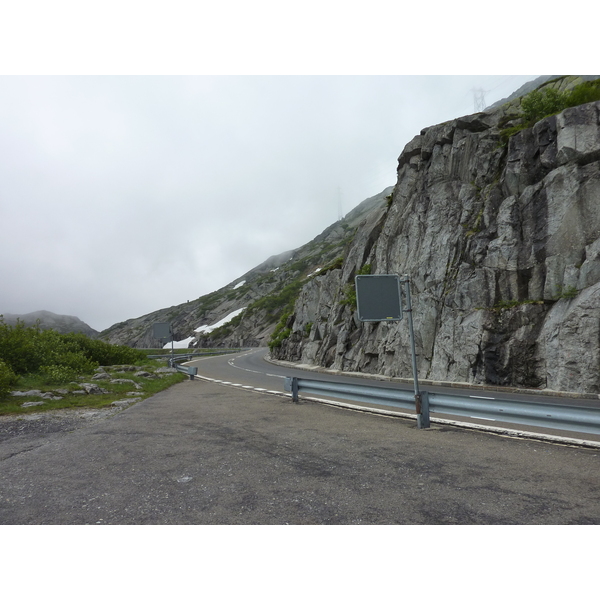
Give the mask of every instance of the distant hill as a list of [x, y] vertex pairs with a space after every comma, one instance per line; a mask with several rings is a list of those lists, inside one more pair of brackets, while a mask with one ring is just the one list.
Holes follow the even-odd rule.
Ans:
[[42, 310], [24, 314], [6, 314], [2, 315], [5, 322], [10, 325], [14, 325], [19, 320], [30, 326], [39, 321], [40, 327], [43, 330], [51, 329], [61, 333], [82, 333], [92, 338], [96, 338], [99, 332], [95, 330], [75, 316], [61, 315]]

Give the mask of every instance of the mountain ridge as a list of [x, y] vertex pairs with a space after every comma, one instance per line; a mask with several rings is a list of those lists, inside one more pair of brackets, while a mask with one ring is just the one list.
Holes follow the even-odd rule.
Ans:
[[16, 314], [8, 313], [1, 315], [5, 323], [9, 325], [15, 325], [19, 320], [29, 327], [39, 322], [40, 329], [44, 330], [48, 329], [52, 329], [60, 333], [82, 333], [90, 337], [94, 338], [98, 337], [99, 333], [82, 320], [75, 316], [58, 314], [45, 310], [41, 310], [23, 314]]
[[[302, 283], [313, 274], [334, 266], [343, 256], [344, 246], [348, 244], [361, 222], [375, 211], [382, 211], [386, 205], [386, 197], [393, 191], [393, 186], [389, 186], [381, 192], [364, 200], [338, 221], [329, 226], [309, 242], [297, 248], [271, 256], [255, 267], [222, 288], [191, 301], [159, 310], [115, 324], [99, 333], [99, 337], [105, 341], [137, 347], [156, 347], [159, 342], [152, 337], [152, 325], [157, 322], [170, 322], [175, 342], [184, 342], [185, 347], [228, 346], [254, 347], [267, 345], [278, 322], [291, 299], [295, 299]], [[212, 326], [243, 307], [243, 312], [217, 329], [206, 334], [197, 333], [196, 329]]]

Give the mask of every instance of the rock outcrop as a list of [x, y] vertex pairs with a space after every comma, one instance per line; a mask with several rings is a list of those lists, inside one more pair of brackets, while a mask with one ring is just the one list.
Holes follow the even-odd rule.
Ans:
[[368, 265], [372, 273], [408, 274], [411, 282], [419, 377], [425, 379], [543, 388], [600, 393], [600, 101], [581, 105], [542, 120], [506, 139], [500, 133], [517, 121], [520, 99], [497, 108], [430, 127], [408, 143], [399, 158], [397, 181], [388, 210], [372, 214], [357, 231], [340, 268], [315, 277], [303, 287], [287, 326], [291, 334], [273, 349], [273, 357], [342, 369], [411, 378], [412, 372], [407, 323], [360, 323], [352, 299], [354, 276]]

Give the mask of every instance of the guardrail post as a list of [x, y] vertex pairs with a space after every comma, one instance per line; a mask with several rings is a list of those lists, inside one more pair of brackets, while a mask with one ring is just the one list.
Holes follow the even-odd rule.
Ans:
[[298, 378], [294, 377], [292, 379], [291, 386], [292, 396], [293, 402], [298, 402], [299, 400], [299, 387]]
[[429, 393], [425, 391], [421, 391], [418, 395], [415, 396], [416, 402], [417, 422], [417, 426], [419, 429], [426, 428], [430, 427], [429, 395]]
[[194, 378], [198, 371], [198, 368], [189, 366], [188, 368], [188, 372], [190, 380], [194, 380]]

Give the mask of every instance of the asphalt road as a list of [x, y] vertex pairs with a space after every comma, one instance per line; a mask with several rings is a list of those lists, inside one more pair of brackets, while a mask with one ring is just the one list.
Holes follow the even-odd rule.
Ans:
[[195, 379], [186, 381], [107, 418], [35, 437], [35, 431], [29, 430], [26, 444], [18, 430], [0, 427], [0, 524], [600, 524], [600, 451], [543, 443], [436, 425], [427, 430], [417, 430], [414, 421], [353, 411], [305, 401], [294, 404], [285, 396]]
[[[348, 383], [405, 390], [413, 393], [414, 383], [369, 376], [331, 373], [324, 369], [314, 369], [302, 370], [290, 365], [280, 363], [274, 364], [265, 360], [268, 350], [263, 347], [238, 354], [205, 358], [186, 363], [197, 367], [199, 376], [222, 382], [227, 384], [280, 392], [284, 389], [284, 378], [292, 376], [317, 380]], [[480, 396], [490, 400], [499, 399], [532, 403], [578, 406], [589, 408], [600, 408], [600, 401], [597, 396], [572, 395], [552, 396], [547, 393], [507, 390], [501, 390], [487, 386], [460, 387], [457, 383], [447, 387], [439, 385], [431, 385], [421, 382], [420, 389], [438, 393], [459, 394], [476, 398]], [[461, 423], [474, 425], [492, 430], [497, 429], [536, 435], [542, 438], [558, 438], [587, 441], [592, 445], [600, 446], [600, 435], [546, 428], [487, 419], [479, 419], [432, 413], [432, 419], [438, 419], [447, 423]], [[414, 410], [387, 404], [364, 403], [342, 400], [346, 404], [363, 407], [367, 409], [376, 408], [403, 414], [414, 414]], [[323, 394], [310, 393], [311, 397], [328, 398]]]

